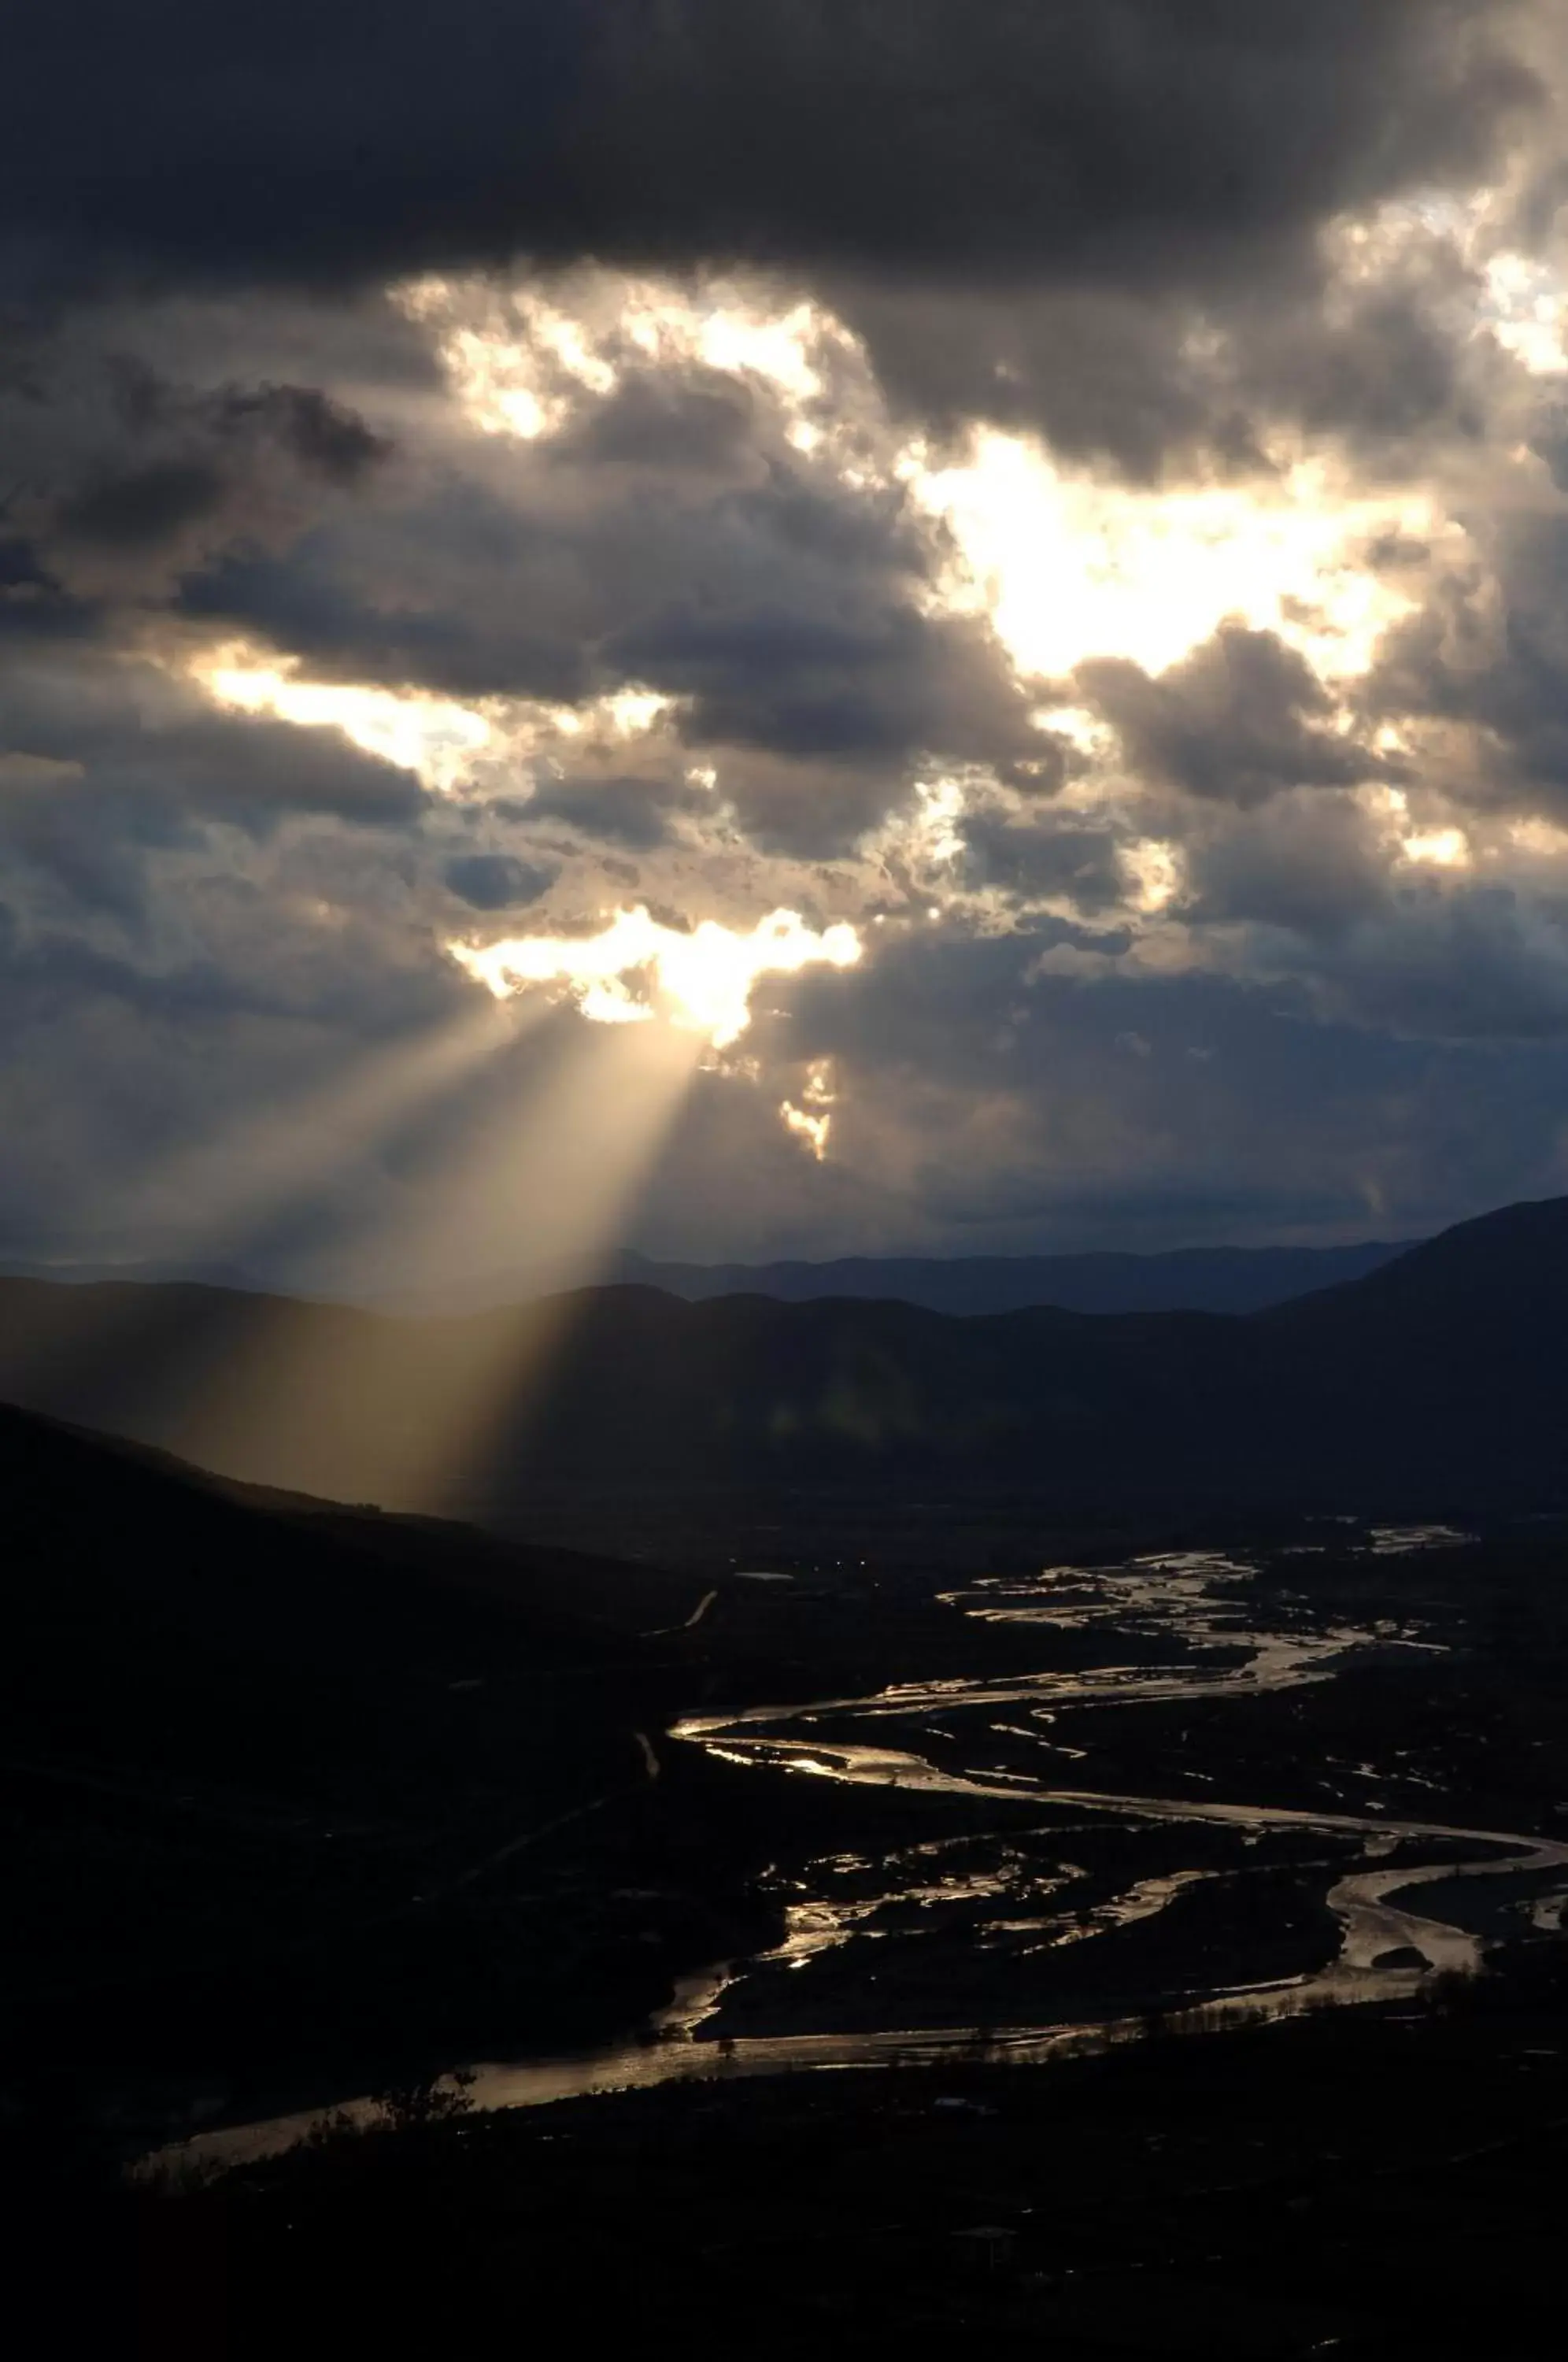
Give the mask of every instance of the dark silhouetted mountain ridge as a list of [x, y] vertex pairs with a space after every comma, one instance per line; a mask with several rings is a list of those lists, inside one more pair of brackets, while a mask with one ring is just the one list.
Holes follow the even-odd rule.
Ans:
[[515, 1524], [544, 1493], [622, 1487], [1000, 1486], [1052, 1505], [1318, 1504], [1481, 1498], [1533, 1506], [1565, 1491], [1568, 1374], [1560, 1344], [1568, 1301], [1568, 1199], [1507, 1209], [1448, 1232], [1358, 1280], [1245, 1319], [1192, 1312], [1092, 1317], [1046, 1307], [959, 1319], [901, 1302], [824, 1297], [796, 1306], [753, 1295], [689, 1304], [657, 1290], [616, 1287], [466, 1319], [422, 1321], [195, 1289], [0, 1287], [0, 1386], [57, 1414], [127, 1430], [238, 1474], [342, 1497], [405, 1503], [427, 1439], [468, 1403], [438, 1481], [464, 1512]]

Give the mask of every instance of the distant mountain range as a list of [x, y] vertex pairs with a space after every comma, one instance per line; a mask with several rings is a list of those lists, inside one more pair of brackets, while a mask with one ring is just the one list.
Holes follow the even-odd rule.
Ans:
[[[643, 1285], [695, 1303], [732, 1295], [756, 1295], [794, 1304], [837, 1298], [903, 1302], [961, 1318], [1047, 1306], [1090, 1314], [1199, 1310], [1242, 1314], [1364, 1275], [1406, 1251], [1409, 1242], [1372, 1242], [1334, 1248], [1195, 1249], [1152, 1254], [1102, 1253], [1031, 1257], [853, 1257], [824, 1262], [786, 1261], [759, 1264], [665, 1262], [624, 1250], [598, 1277], [601, 1285]], [[485, 1308], [552, 1292], [547, 1277], [520, 1274], [513, 1279], [433, 1295], [383, 1297], [383, 1308], [417, 1314]]]
[[1109, 1318], [1045, 1308], [958, 1319], [907, 1303], [829, 1297], [794, 1305], [748, 1294], [689, 1304], [654, 1288], [616, 1286], [462, 1319], [418, 1319], [198, 1287], [0, 1283], [0, 1395], [255, 1479], [343, 1499], [450, 1508], [514, 1525], [544, 1493], [874, 1487], [922, 1495], [999, 1488], [1050, 1507], [1279, 1504], [1352, 1509], [1384, 1501], [1431, 1508], [1471, 1500], [1534, 1508], [1568, 1496], [1568, 1198], [1515, 1207], [1454, 1229], [1353, 1281], [1250, 1315], [1150, 1311]]
[[[1408, 1242], [1370, 1242], [1332, 1248], [1195, 1249], [1152, 1254], [1105, 1253], [1025, 1257], [854, 1257], [823, 1262], [708, 1264], [655, 1260], [630, 1250], [618, 1251], [594, 1276], [596, 1284], [650, 1286], [692, 1303], [745, 1293], [798, 1304], [833, 1297], [901, 1301], [958, 1317], [995, 1313], [1044, 1305], [1091, 1314], [1198, 1310], [1244, 1314], [1365, 1275], [1407, 1251]], [[371, 1308], [419, 1317], [456, 1315], [533, 1300], [576, 1286], [581, 1275], [573, 1270], [538, 1268], [431, 1289], [386, 1291], [359, 1300]], [[82, 1264], [63, 1267], [0, 1259], [0, 1277], [39, 1278], [60, 1284], [193, 1285], [269, 1294], [265, 1281], [233, 1264]]]

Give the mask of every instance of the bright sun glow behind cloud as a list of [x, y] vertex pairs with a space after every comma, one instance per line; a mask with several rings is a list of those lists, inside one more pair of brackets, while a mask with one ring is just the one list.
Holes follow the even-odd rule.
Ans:
[[659, 367], [690, 364], [767, 381], [788, 402], [804, 404], [823, 390], [812, 351], [827, 341], [853, 349], [854, 341], [841, 325], [808, 300], [769, 301], [761, 289], [722, 278], [690, 289], [665, 281], [606, 272], [580, 273], [555, 301], [525, 281], [500, 287], [491, 280], [430, 275], [393, 289], [393, 302], [432, 334], [451, 381], [471, 418], [483, 431], [533, 441], [558, 431], [584, 397], [602, 399], [615, 390], [627, 362]]
[[1067, 476], [1025, 438], [986, 431], [965, 464], [930, 472], [911, 458], [903, 467], [911, 492], [951, 527], [962, 559], [948, 587], [954, 602], [988, 613], [1021, 670], [1058, 679], [1091, 657], [1128, 657], [1153, 673], [1177, 662], [1231, 616], [1282, 634], [1330, 677], [1365, 672], [1378, 635], [1408, 604], [1365, 564], [1365, 545], [1384, 535], [1430, 540], [1439, 524], [1427, 500], [1372, 501], [1338, 495], [1318, 465], [1298, 465], [1268, 489], [1218, 486], [1178, 493], [1148, 491]]
[[[234, 711], [271, 715], [304, 727], [333, 727], [363, 751], [414, 773], [434, 792], [455, 793], [482, 767], [514, 767], [547, 739], [622, 741], [639, 737], [654, 728], [673, 702], [666, 695], [630, 686], [572, 708], [526, 699], [490, 698], [471, 706], [419, 690], [307, 679], [293, 663], [279, 663], [259, 647], [241, 640], [199, 657], [189, 674], [217, 704]], [[688, 774], [713, 784], [713, 774]]]
[[456, 702], [414, 691], [336, 682], [313, 682], [297, 677], [293, 670], [230, 650], [195, 668], [195, 678], [219, 705], [255, 714], [269, 713], [299, 725], [336, 728], [365, 752], [417, 774], [430, 788], [450, 790], [491, 740], [491, 724], [481, 712]]
[[[694, 287], [605, 271], [581, 271], [548, 296], [526, 283], [434, 277], [403, 284], [393, 297], [428, 332], [471, 425], [528, 442], [549, 436], [615, 390], [628, 366], [697, 364], [751, 379], [778, 407], [788, 441], [850, 485], [896, 488], [950, 535], [952, 557], [931, 598], [936, 610], [986, 614], [1021, 671], [1058, 681], [1092, 657], [1124, 657], [1156, 673], [1185, 657], [1229, 618], [1280, 633], [1329, 679], [1356, 678], [1369, 668], [1379, 634], [1408, 609], [1405, 593], [1366, 562], [1370, 544], [1389, 537], [1427, 544], [1452, 533], [1427, 498], [1367, 498], [1337, 483], [1320, 460], [1283, 467], [1267, 481], [1164, 492], [1067, 471], [1029, 437], [980, 429], [959, 461], [943, 466], [892, 425], [859, 342], [830, 312], [760, 281], [716, 280]], [[475, 706], [410, 690], [311, 679], [262, 648], [235, 644], [199, 658], [194, 676], [219, 704], [338, 731], [366, 751], [416, 773], [431, 789], [450, 793], [480, 769], [514, 766], [547, 735], [633, 738], [660, 723], [670, 700], [634, 684], [578, 712], [493, 698]], [[1518, 287], [1504, 269], [1494, 271], [1493, 311], [1508, 299], [1533, 336], [1550, 336], [1560, 309], [1554, 289]]]
[[778, 910], [745, 934], [707, 920], [687, 933], [664, 926], [639, 907], [620, 911], [600, 934], [586, 938], [513, 937], [480, 947], [454, 941], [447, 947], [453, 959], [500, 999], [534, 987], [558, 986], [595, 1022], [641, 1022], [665, 1012], [679, 1028], [705, 1035], [714, 1048], [726, 1048], [740, 1037], [750, 1021], [750, 994], [760, 976], [796, 973], [812, 965], [848, 968], [862, 957], [856, 929], [844, 922], [816, 933], [796, 912]]
[[627, 365], [701, 365], [757, 381], [778, 406], [787, 440], [859, 489], [880, 478], [948, 528], [957, 553], [936, 603], [987, 613], [1022, 671], [1058, 679], [1091, 657], [1123, 656], [1155, 672], [1180, 659], [1231, 617], [1281, 633], [1331, 679], [1366, 671], [1378, 634], [1407, 610], [1403, 595], [1365, 564], [1366, 546], [1382, 536], [1430, 541], [1441, 527], [1431, 502], [1353, 493], [1319, 458], [1282, 462], [1269, 480], [1164, 493], [1058, 468], [1030, 437], [981, 429], [960, 461], [944, 465], [894, 426], [859, 340], [826, 309], [759, 281], [716, 280], [695, 288], [609, 272], [582, 272], [551, 299], [528, 285], [434, 277], [403, 285], [395, 298], [430, 333], [470, 420], [484, 432], [534, 441], [558, 432], [576, 411], [613, 392]]

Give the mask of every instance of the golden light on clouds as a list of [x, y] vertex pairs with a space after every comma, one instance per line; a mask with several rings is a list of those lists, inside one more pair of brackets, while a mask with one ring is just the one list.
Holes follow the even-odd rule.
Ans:
[[1444, 868], [1469, 866], [1471, 859], [1469, 842], [1463, 831], [1454, 827], [1411, 833], [1401, 840], [1403, 859], [1411, 864], [1425, 864]]
[[193, 676], [218, 705], [252, 714], [269, 714], [304, 727], [333, 727], [365, 752], [413, 772], [433, 789], [450, 790], [491, 742], [492, 723], [477, 709], [409, 689], [393, 690], [370, 685], [311, 681], [296, 669], [233, 647], [202, 659], [193, 668]]
[[[410, 688], [312, 679], [293, 661], [282, 661], [247, 641], [204, 652], [178, 669], [223, 708], [252, 714], [265, 714], [305, 727], [334, 728], [365, 752], [414, 773], [434, 793], [455, 793], [480, 771], [515, 786], [517, 767], [563, 739], [579, 745], [618, 743], [642, 737], [655, 730], [676, 701], [634, 684], [570, 708], [529, 699], [491, 697], [468, 704]], [[712, 786], [717, 772], [687, 774]]]
[[801, 1095], [802, 1105], [787, 1099], [780, 1105], [779, 1115], [787, 1130], [799, 1140], [816, 1162], [825, 1161], [833, 1123], [832, 1110], [837, 1098], [830, 1061], [818, 1061], [811, 1066]]
[[[936, 603], [988, 614], [1021, 671], [1058, 679], [1092, 657], [1124, 656], [1156, 672], [1180, 659], [1231, 617], [1279, 632], [1330, 678], [1351, 678], [1367, 670], [1377, 636], [1409, 603], [1364, 562], [1367, 545], [1382, 537], [1430, 540], [1441, 521], [1427, 497], [1375, 497], [1352, 488], [1321, 458], [1280, 454], [1268, 480], [1165, 492], [1058, 468], [1031, 437], [980, 428], [960, 462], [943, 464], [892, 421], [858, 338], [827, 309], [763, 280], [713, 279], [697, 284], [582, 270], [549, 296], [526, 283], [431, 276], [396, 290], [396, 301], [428, 331], [469, 420], [483, 431], [535, 441], [559, 432], [574, 412], [613, 393], [627, 366], [701, 366], [759, 382], [778, 406], [785, 438], [805, 458], [830, 465], [846, 486], [901, 488], [914, 505], [950, 532], [956, 554]], [[1555, 335], [1562, 305], [1556, 288], [1523, 287], [1504, 260], [1488, 304], [1493, 323], [1539, 346]]]
[[1454, 825], [1412, 826], [1408, 795], [1401, 789], [1376, 788], [1366, 792], [1364, 800], [1382, 827], [1398, 860], [1405, 864], [1450, 870], [1470, 868], [1474, 860], [1470, 838], [1463, 829]]
[[796, 974], [813, 965], [846, 969], [863, 955], [859, 936], [846, 922], [814, 932], [796, 911], [777, 910], [746, 933], [708, 919], [686, 933], [661, 923], [640, 906], [619, 911], [597, 935], [510, 937], [484, 945], [452, 941], [447, 948], [458, 964], [500, 999], [532, 988], [555, 987], [595, 1022], [613, 1024], [645, 1021], [664, 1014], [677, 1028], [704, 1036], [712, 1047], [723, 1049], [737, 1040], [749, 1024], [751, 990], [764, 975]]
[[1568, 370], [1568, 292], [1561, 276], [1543, 261], [1507, 250], [1493, 257], [1486, 267], [1485, 316], [1498, 342], [1533, 375], [1555, 375]]
[[1026, 673], [1061, 679], [1093, 657], [1127, 657], [1154, 673], [1180, 660], [1230, 618], [1277, 632], [1330, 677], [1365, 672], [1378, 636], [1410, 603], [1365, 564], [1366, 545], [1384, 535], [1430, 540], [1440, 523], [1428, 499], [1373, 500], [1339, 488], [1320, 463], [1303, 461], [1265, 488], [1222, 485], [1167, 493], [1068, 475], [1027, 438], [988, 430], [977, 435], [966, 463], [932, 471], [912, 456], [900, 469], [912, 494], [952, 530], [960, 558], [946, 585], [951, 602], [988, 615], [1017, 665]]
[[1152, 917], [1167, 908], [1179, 893], [1182, 881], [1179, 851], [1173, 844], [1154, 839], [1143, 839], [1121, 849], [1121, 865], [1130, 880], [1134, 908]]
[[[551, 295], [522, 280], [501, 285], [489, 277], [429, 275], [392, 289], [392, 301], [430, 333], [451, 383], [471, 421], [483, 431], [534, 441], [558, 432], [583, 400], [602, 399], [615, 391], [627, 366], [698, 367], [765, 381], [789, 404], [808, 404], [824, 390], [815, 356], [830, 345], [855, 353], [857, 343], [832, 315], [795, 293], [783, 298], [770, 284], [724, 276], [685, 281], [588, 269], [577, 272]], [[817, 437], [804, 420], [791, 437], [799, 449], [811, 447]]]

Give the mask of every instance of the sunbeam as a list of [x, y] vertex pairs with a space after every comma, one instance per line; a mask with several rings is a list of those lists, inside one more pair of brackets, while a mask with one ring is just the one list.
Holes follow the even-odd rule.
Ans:
[[650, 1175], [697, 1072], [703, 1043], [696, 1033], [656, 1023], [635, 1031], [586, 1029], [533, 1098], [492, 1131], [483, 1153], [460, 1175], [456, 1191], [432, 1207], [427, 1228], [445, 1244], [461, 1237], [469, 1253], [498, 1262], [524, 1238], [529, 1269], [547, 1277], [552, 1292], [532, 1305], [450, 1326], [463, 1333], [439, 1401], [429, 1405], [421, 1434], [406, 1454], [403, 1477], [417, 1505], [458, 1510], [482, 1497], [484, 1476], [567, 1341], [578, 1303], [568, 1290], [593, 1285]]
[[401, 1041], [356, 1067], [341, 1071], [302, 1098], [274, 1105], [208, 1138], [147, 1175], [130, 1194], [128, 1212], [150, 1235], [176, 1234], [185, 1253], [217, 1246], [234, 1252], [270, 1215], [298, 1203], [311, 1190], [374, 1149], [417, 1109], [450, 1089], [513, 1039], [519, 1027], [489, 1010], [464, 1011], [445, 1025]]
[[[239, 1263], [249, 1250], [267, 1243], [325, 1187], [348, 1174], [406, 1122], [537, 1023], [541, 1011], [485, 1007], [399, 1043], [306, 1093], [248, 1116], [143, 1174], [116, 1212], [135, 1236], [164, 1239], [182, 1263], [220, 1256]], [[237, 1390], [251, 1393], [241, 1374], [269, 1329], [290, 1321], [289, 1304], [259, 1295], [226, 1301], [224, 1291], [209, 1288], [178, 1352], [164, 1353], [154, 1332], [169, 1317], [164, 1294], [190, 1311], [189, 1288], [161, 1292], [132, 1282], [72, 1288], [67, 1319], [41, 1318], [29, 1337], [26, 1306], [14, 1309], [8, 1343], [14, 1378], [36, 1399], [66, 1399], [89, 1371], [103, 1425], [141, 1432], [150, 1405], [181, 1407], [193, 1420], [184, 1446], [199, 1457], [211, 1423], [209, 1406]], [[212, 1464], [248, 1473], [239, 1460], [216, 1455]]]
[[[383, 1317], [329, 1307], [278, 1307], [275, 1320], [259, 1305], [242, 1341], [220, 1357], [210, 1357], [186, 1404], [188, 1450], [202, 1462], [249, 1479], [449, 1513], [477, 1494], [484, 1469], [522, 1414], [569, 1330], [573, 1298], [558, 1292], [547, 1300], [427, 1324], [425, 1355], [416, 1370], [407, 1353], [386, 1353]], [[653, 1165], [700, 1061], [701, 1037], [666, 1025], [604, 1029], [570, 1022], [563, 1048], [531, 1090], [497, 1103], [450, 1154], [445, 1170], [425, 1176], [412, 1209], [382, 1229], [361, 1267], [363, 1291], [416, 1293], [421, 1280], [450, 1265], [457, 1243], [475, 1270], [547, 1272], [556, 1288], [590, 1283]]]

